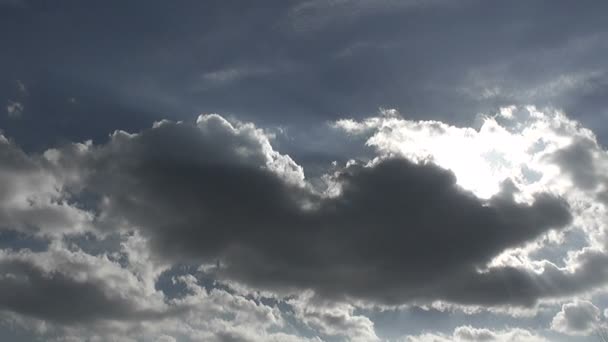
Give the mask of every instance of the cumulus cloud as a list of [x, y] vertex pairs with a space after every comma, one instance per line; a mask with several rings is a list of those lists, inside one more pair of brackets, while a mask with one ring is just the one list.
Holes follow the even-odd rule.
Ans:
[[[0, 307], [24, 319], [47, 321], [78, 337], [84, 324], [105, 337], [110, 327], [127, 335], [153, 334], [223, 341], [298, 338], [288, 332], [282, 311], [234, 291], [208, 288], [191, 274], [174, 278], [188, 292], [174, 298], [156, 287], [161, 273], [178, 263], [215, 265], [208, 269], [216, 280], [253, 290], [263, 290], [292, 307], [293, 317], [322, 337], [367, 341], [379, 341], [372, 320], [356, 313], [356, 305], [391, 305], [443, 302], [490, 307], [506, 305], [531, 306], [545, 298], [560, 298], [597, 288], [608, 281], [607, 259], [600, 243], [567, 254], [564, 266], [518, 254], [526, 244], [536, 244], [565, 230], [601, 231], [602, 206], [590, 213], [588, 191], [602, 192], [601, 182], [588, 181], [594, 176], [566, 166], [581, 163], [569, 149], [583, 148], [588, 154], [582, 161], [601, 161], [603, 151], [595, 142], [593, 134], [558, 113], [546, 114], [533, 108], [501, 110], [501, 117], [486, 118], [480, 130], [453, 127], [439, 122], [405, 121], [395, 110], [365, 121], [341, 120], [334, 125], [352, 134], [368, 136], [367, 143], [377, 151], [371, 161], [337, 164], [315, 183], [306, 178], [302, 166], [273, 147], [271, 137], [251, 123], [232, 121], [215, 114], [200, 116], [195, 123], [162, 121], [138, 133], [114, 132], [105, 144], [68, 144], [37, 154], [27, 154], [3, 138], [0, 157], [4, 162], [0, 178], [9, 190], [0, 197], [0, 219], [5, 229], [47, 236], [54, 241], [46, 252], [2, 251], [2, 288], [20, 295], [0, 298]], [[124, 238], [116, 253], [87, 254], [83, 249], [70, 249], [59, 243], [61, 234], [85, 233]], [[59, 302], [40, 308], [32, 303], [44, 300], [42, 288], [56, 289], [55, 301], [63, 301], [59, 293], [74, 293], [107, 310], [92, 310], [77, 303], [58, 314]], [[462, 328], [451, 337], [428, 335], [434, 338], [477, 338], [491, 335], [497, 342], [536, 337], [520, 331], [491, 332]], [[474, 169], [487, 187], [478, 188], [460, 176]], [[49, 207], [38, 221], [31, 221], [38, 206]], [[201, 317], [227, 319], [204, 323]], [[263, 323], [264, 331], [249, 328]]]
[[72, 204], [70, 194], [66, 190], [69, 174], [57, 175], [52, 169], [45, 158], [27, 155], [14, 144], [0, 134], [0, 162], [2, 166], [0, 170], [0, 186], [3, 190], [0, 194], [0, 230], [12, 230], [45, 235], [64, 232], [71, 233], [80, 233], [89, 229], [92, 218], [92, 214]]
[[295, 317], [301, 322], [314, 329], [324, 336], [338, 337], [342, 337], [349, 341], [360, 342], [369, 342], [380, 341], [375, 331], [373, 322], [366, 316], [355, 314], [355, 307], [348, 303], [339, 303], [323, 301], [315, 298], [313, 294], [309, 292], [288, 301], [295, 313]]
[[567, 175], [575, 186], [595, 196], [598, 201], [608, 204], [608, 176], [607, 178], [604, 171], [608, 165], [608, 155], [594, 138], [580, 138], [575, 138], [571, 144], [560, 149], [553, 154], [550, 158], [552, 162], [559, 166], [563, 173]]
[[35, 252], [28, 249], [18, 250], [0, 250], [0, 286], [3, 294], [0, 298], [0, 308], [28, 317], [68, 326], [92, 323], [108, 320], [152, 320], [160, 318], [169, 311], [162, 295], [154, 289], [154, 279], [162, 268], [158, 268], [155, 272], [143, 272], [136, 266], [144, 261], [151, 268], [155, 263], [145, 256], [139, 255], [136, 247], [138, 236], [132, 236], [125, 241], [119, 254], [103, 253], [99, 255], [91, 255], [75, 246], [70, 247], [57, 240], [53, 241], [45, 251]]
[[469, 326], [462, 326], [455, 329], [451, 335], [427, 333], [416, 336], [409, 336], [405, 337], [405, 342], [477, 342], [549, 342], [545, 338], [527, 330], [518, 328], [501, 330], [494, 331], [489, 329], [481, 328], [476, 328]]
[[592, 302], [581, 300], [562, 305], [561, 311], [556, 314], [551, 323], [551, 328], [556, 331], [569, 335], [588, 335], [594, 332], [600, 325], [601, 311]]
[[54, 242], [43, 252], [0, 250], [0, 321], [26, 330], [46, 340], [69, 341], [73, 340], [162, 341], [256, 341], [260, 340], [277, 341], [321, 341], [315, 337], [308, 339], [288, 331], [283, 313], [275, 306], [267, 305], [253, 299], [249, 293], [242, 294], [219, 288], [207, 289], [200, 285], [198, 279], [190, 274], [175, 276], [172, 283], [182, 285], [186, 291], [176, 298], [168, 298], [164, 292], [156, 287], [157, 278], [166, 268], [161, 266], [151, 270], [142, 270], [141, 265], [151, 266], [155, 264], [150, 255], [143, 254], [137, 249], [141, 239], [135, 235], [126, 238], [119, 253], [92, 255], [77, 248]]
[[[524, 248], [508, 249], [490, 264], [503, 268], [490, 269], [486, 276], [495, 272], [495, 277], [485, 277], [485, 281], [495, 282], [490, 288], [510, 287], [515, 296], [533, 298], [543, 293], [558, 297], [594, 288], [606, 282], [605, 227], [606, 208], [601, 203], [606, 187], [606, 181], [601, 170], [605, 170], [608, 155], [598, 143], [593, 133], [559, 111], [529, 107], [520, 108], [512, 106], [501, 109], [496, 115], [482, 115], [479, 128], [456, 127], [441, 122], [407, 120], [394, 110], [385, 110], [378, 116], [359, 121], [345, 119], [337, 121], [333, 126], [350, 134], [366, 137], [368, 146], [373, 147], [380, 156], [401, 156], [420, 162], [431, 161], [454, 172], [457, 184], [471, 191], [481, 198], [494, 197], [507, 185], [508, 192], [520, 202], [530, 202], [531, 195], [545, 190], [561, 196], [569, 202], [575, 217], [569, 231], [578, 230], [587, 238], [589, 246], [577, 251], [560, 233], [547, 239], [555, 241], [552, 253], [562, 254], [561, 260], [535, 260], [533, 252], [547, 252], [551, 249], [539, 240]], [[474, 275], [467, 287], [475, 287], [478, 280]], [[453, 282], [452, 290], [458, 291], [459, 285]], [[556, 266], [560, 262], [565, 262], [567, 266]]]
[[[175, 4], [149, 1], [145, 9], [117, 2], [96, 7], [20, 0], [0, 0], [3, 49], [2, 62], [4, 111], [0, 124], [16, 142], [0, 137], [0, 293], [0, 325], [24, 329], [48, 341], [375, 341], [425, 331], [430, 340], [529, 340], [544, 335], [568, 340], [577, 338], [558, 334], [584, 334], [566, 325], [574, 298], [589, 298], [603, 310], [608, 273], [608, 191], [605, 118], [608, 96], [606, 3], [589, 6], [542, 0], [524, 5], [502, 2], [426, 0], [271, 0], [264, 4], [223, 2]], [[268, 129], [216, 115], [202, 115], [197, 122], [152, 121], [167, 117], [177, 120], [198, 110], [228, 112], [267, 126], [279, 124], [286, 129], [274, 138]], [[562, 113], [542, 105], [558, 106], [593, 129], [593, 133]], [[365, 119], [378, 105], [403, 109], [407, 116], [390, 109]], [[538, 315], [525, 322], [501, 313]], [[355, 119], [338, 121], [330, 127], [323, 124], [347, 113]], [[0, 328], [0, 340], [15, 340], [7, 330]], [[420, 313], [408, 307], [448, 308]], [[517, 322], [537, 331], [511, 329]], [[484, 322], [486, 328], [456, 325]], [[83, 29], [70, 31], [66, 23]]]
[[[0, 249], [0, 258], [0, 312], [3, 321], [41, 335], [48, 339], [73, 340], [150, 340], [165, 333], [165, 340], [179, 336], [179, 340], [309, 341], [287, 332], [278, 331], [285, 325], [278, 309], [245, 298], [246, 294], [236, 294], [217, 289], [208, 290], [198, 285], [196, 279], [186, 276], [175, 280], [186, 285], [187, 295], [177, 298], [168, 298], [156, 285], [159, 276], [169, 265], [151, 253], [147, 240], [130, 226], [124, 234], [115, 224], [121, 220], [108, 220], [96, 206], [101, 194], [92, 191], [103, 185], [121, 186], [112, 179], [101, 180], [88, 162], [105, 161], [90, 143], [66, 145], [58, 149], [50, 149], [39, 155], [29, 155], [0, 135], [1, 183], [4, 191], [0, 197], [0, 226], [6, 230], [20, 232], [24, 237], [40, 235], [52, 241], [38, 253], [27, 249]], [[289, 157], [274, 152], [262, 132], [249, 124], [233, 126], [218, 115], [199, 118], [198, 126], [181, 129], [173, 123], [159, 122], [152, 130], [166, 130], [156, 146], [143, 145], [151, 152], [173, 138], [188, 138], [180, 134], [193, 130], [202, 139], [189, 141], [181, 147], [190, 149], [200, 146], [209, 150], [198, 150], [209, 162], [222, 164], [225, 157], [238, 162], [234, 168], [264, 165], [258, 172], [275, 175], [275, 180], [295, 189], [302, 189], [303, 173]], [[99, 235], [120, 234], [120, 246], [109, 248], [101, 245], [94, 254], [69, 243], [68, 236], [79, 237], [85, 231]], [[128, 139], [135, 137], [119, 131], [112, 139]], [[97, 204], [104, 210], [109, 203], [106, 197]], [[178, 150], [168, 149], [165, 153], [172, 154]], [[180, 163], [188, 160], [177, 156]]]
[[587, 142], [582, 147], [589, 155], [585, 160], [588, 164], [593, 160], [592, 155], [605, 155], [599, 148], [592, 132], [584, 128], [577, 122], [568, 118], [561, 112], [549, 109], [541, 110], [531, 106], [522, 108], [514, 107], [502, 108], [497, 115], [482, 115], [480, 119], [481, 123], [479, 128], [454, 126], [438, 121], [428, 121], [408, 120], [394, 110], [382, 110], [381, 115], [358, 121], [347, 119], [339, 120], [332, 125], [350, 134], [362, 135], [367, 138], [366, 144], [375, 149], [379, 155], [398, 155], [414, 160], [430, 159], [442, 167], [452, 170], [457, 176], [458, 184], [484, 198], [490, 197], [498, 192], [502, 181], [509, 179], [522, 191], [536, 192], [545, 187], [560, 193], [565, 192], [564, 176], [575, 175], [564, 166], [564, 174], [555, 169], [554, 164], [560, 165], [568, 161], [568, 156], [579, 155], [575, 153], [568, 154], [562, 149], [573, 149], [577, 145], [573, 142]]
[[[539, 192], [529, 204], [516, 203], [507, 190], [488, 200], [482, 200], [457, 185], [453, 174], [432, 163], [416, 163], [404, 158], [380, 159], [369, 165], [350, 164], [326, 178], [339, 188], [339, 194], [327, 196], [305, 183], [303, 169], [287, 156], [273, 150], [268, 138], [251, 124], [231, 123], [216, 115], [200, 116], [197, 125], [163, 122], [138, 134], [115, 133], [108, 144], [95, 147], [76, 161], [70, 153], [57, 152], [57, 164], [77, 164], [87, 170], [86, 190], [101, 197], [99, 225], [139, 229], [159, 255], [174, 261], [212, 262], [219, 259], [223, 266], [219, 275], [264, 288], [277, 289], [310, 289], [331, 298], [350, 297], [397, 305], [408, 301], [441, 299], [474, 304], [532, 303], [536, 297], [511, 295], [504, 286], [497, 287], [488, 279], [503, 271], [481, 273], [477, 271], [500, 252], [535, 238], [548, 231], [565, 227], [572, 218], [567, 205], [562, 199]], [[475, 279], [476, 294], [468, 291], [470, 279]]]
[[[0, 299], [0, 307], [21, 314], [53, 322], [67, 323], [72, 322], [86, 322], [90, 320], [109, 318], [116, 319], [122, 319], [135, 318], [140, 313], [145, 316], [149, 313], [135, 311], [131, 304], [132, 298], [126, 298], [114, 297], [105, 291], [103, 284], [93, 279], [79, 279], [65, 274], [65, 270], [52, 269], [46, 270], [27, 259], [28, 255], [14, 255], [3, 253], [1, 268], [2, 276], [0, 283], [3, 295]], [[40, 257], [56, 257], [56, 255], [40, 255]], [[93, 274], [84, 273], [87, 278]], [[119, 288], [125, 289], [124, 283]], [[77, 264], [73, 266], [85, 266]]]

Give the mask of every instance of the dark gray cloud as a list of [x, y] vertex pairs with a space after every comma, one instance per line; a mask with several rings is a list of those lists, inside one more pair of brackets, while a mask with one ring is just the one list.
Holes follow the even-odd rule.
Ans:
[[445, 284], [445, 288], [437, 291], [446, 291], [446, 299], [460, 303], [466, 303], [473, 301], [483, 305], [488, 305], [494, 302], [499, 302], [507, 304], [514, 303], [525, 306], [531, 306], [540, 298], [544, 297], [551, 298], [560, 298], [591, 290], [596, 289], [608, 280], [608, 270], [606, 266], [607, 257], [603, 252], [595, 250], [585, 250], [576, 258], [577, 266], [574, 272], [565, 269], [561, 269], [547, 262], [541, 274], [530, 270], [524, 270], [517, 267], [501, 267], [493, 268], [484, 273], [472, 273], [465, 275], [465, 278]]
[[121, 298], [112, 298], [104, 291], [103, 284], [86, 281], [78, 281], [59, 272], [46, 272], [39, 267], [26, 262], [18, 261], [1, 261], [0, 266], [0, 293], [0, 308], [29, 316], [54, 322], [67, 323], [84, 323], [98, 319], [127, 319], [131, 316], [136, 314], [128, 300]]
[[560, 166], [572, 179], [577, 186], [585, 190], [595, 190], [599, 184], [603, 176], [601, 171], [597, 169], [594, 153], [598, 150], [597, 143], [588, 139], [579, 139], [567, 147], [556, 152], [553, 158], [554, 162]]
[[[86, 182], [87, 189], [103, 198], [99, 220], [102, 225], [137, 227], [149, 238], [156, 253], [175, 261], [194, 260], [210, 262], [221, 259], [223, 275], [266, 288], [310, 288], [323, 295], [335, 298], [347, 296], [394, 304], [414, 300], [446, 299], [456, 302], [491, 305], [505, 303], [529, 304], [545, 293], [518, 293], [494, 283], [503, 277], [516, 283], [522, 275], [516, 270], [501, 269], [485, 274], [476, 271], [505, 249], [530, 241], [551, 229], [565, 227], [572, 219], [565, 201], [546, 194], [539, 194], [532, 205], [517, 204], [507, 191], [485, 202], [459, 187], [453, 174], [430, 163], [416, 164], [404, 159], [387, 159], [369, 167], [353, 165], [340, 170], [333, 180], [341, 189], [340, 195], [331, 197], [323, 196], [299, 182], [297, 166], [289, 159], [274, 152], [261, 132], [248, 125], [232, 125], [219, 116], [199, 117], [198, 126], [165, 122], [134, 136], [118, 132], [108, 144], [94, 148], [78, 162], [90, 174]], [[67, 152], [62, 158], [73, 158]]]
[[564, 173], [568, 175], [575, 186], [586, 191], [591, 194], [594, 194], [597, 201], [608, 203], [608, 179], [605, 170], [607, 160], [605, 151], [595, 140], [587, 138], [577, 138], [572, 144], [555, 152], [550, 158], [552, 162], [559, 166]]
[[[163, 302], [142, 295], [140, 280], [127, 269], [108, 259], [107, 255], [94, 257], [77, 249], [70, 251], [64, 246], [54, 243], [46, 251], [33, 252], [26, 249], [20, 251], [0, 250], [0, 310], [62, 326], [75, 326], [91, 324], [107, 320], [128, 322], [135, 321], [158, 320], [169, 315], [174, 315], [177, 310], [167, 309]], [[146, 276], [140, 272], [139, 277]]]

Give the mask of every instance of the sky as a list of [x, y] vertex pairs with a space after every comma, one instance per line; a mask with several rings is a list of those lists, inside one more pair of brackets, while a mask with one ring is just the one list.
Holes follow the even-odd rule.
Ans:
[[357, 0], [169, 1], [0, 0], [0, 341], [285, 342], [521, 342], [602, 341], [597, 332], [608, 331], [608, 57], [608, 1]]

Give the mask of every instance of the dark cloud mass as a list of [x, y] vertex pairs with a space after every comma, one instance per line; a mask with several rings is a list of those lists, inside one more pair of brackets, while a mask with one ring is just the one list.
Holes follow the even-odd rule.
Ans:
[[[394, 304], [419, 299], [443, 299], [472, 304], [526, 303], [544, 295], [539, 292], [529, 298], [511, 293], [487, 280], [495, 274], [479, 275], [476, 271], [505, 249], [531, 240], [553, 228], [564, 228], [572, 220], [567, 205], [562, 199], [540, 193], [532, 205], [518, 204], [505, 192], [485, 202], [459, 187], [453, 174], [430, 163], [416, 164], [405, 159], [382, 159], [372, 166], [351, 165], [339, 171], [333, 181], [342, 189], [337, 196], [324, 196], [305, 185], [291, 181], [288, 174], [296, 169], [291, 160], [279, 155], [268, 160], [267, 139], [257, 131], [245, 125], [235, 127], [217, 115], [199, 119], [198, 127], [167, 122], [134, 136], [117, 133], [107, 145], [96, 147], [79, 163], [91, 170], [87, 191], [98, 194], [103, 200], [101, 206], [102, 224], [126, 222], [128, 227], [140, 227], [157, 253], [172, 260], [194, 260], [210, 262], [220, 259], [225, 268], [221, 274], [264, 288], [309, 288], [329, 297], [353, 297]], [[454, 292], [457, 284], [472, 276], [479, 280]], [[288, 168], [268, 169], [277, 160], [287, 164]]]
[[122, 298], [111, 298], [105, 293], [101, 284], [85, 281], [78, 281], [59, 272], [46, 272], [38, 267], [29, 263], [17, 261], [9, 262], [3, 261], [0, 265], [0, 271], [3, 275], [0, 281], [0, 307], [22, 314], [61, 323], [85, 322], [92, 320], [105, 318], [126, 319], [136, 313], [131, 310], [129, 303]]
[[579, 139], [569, 146], [556, 152], [554, 158], [554, 162], [567, 172], [578, 186], [586, 190], [594, 190], [598, 185], [602, 176], [598, 171], [595, 164], [595, 159], [593, 155], [593, 151], [597, 145], [594, 141]]

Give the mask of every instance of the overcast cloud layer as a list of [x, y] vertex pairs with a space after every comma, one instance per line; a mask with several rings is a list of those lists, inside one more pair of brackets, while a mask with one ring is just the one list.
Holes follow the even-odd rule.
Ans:
[[440, 341], [597, 341], [599, 332], [608, 331], [608, 239], [606, 227], [608, 204], [607, 45], [606, 4], [599, 1], [536, 1], [532, 2], [341, 0], [271, 1], [257, 4], [241, 1], [103, 2], [0, 0], [0, 94], [5, 112], [0, 115], [0, 341], [315, 341]]

